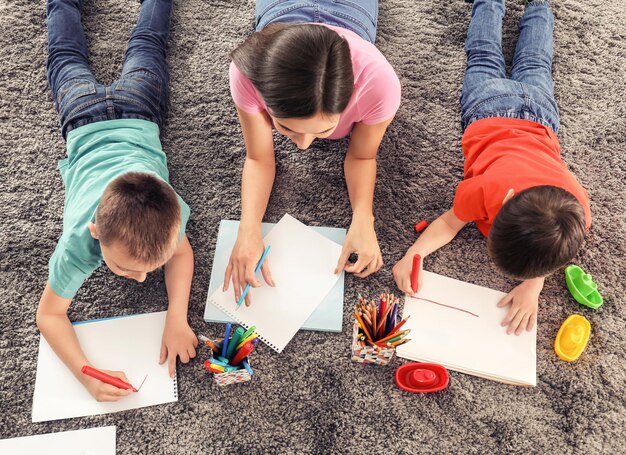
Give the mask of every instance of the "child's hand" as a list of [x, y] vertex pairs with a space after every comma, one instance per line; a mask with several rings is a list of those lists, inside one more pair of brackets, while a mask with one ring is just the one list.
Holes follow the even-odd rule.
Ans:
[[[132, 393], [132, 390], [122, 389], [106, 383], [86, 375], [81, 375], [80, 380], [94, 398], [99, 402], [114, 402]], [[119, 378], [128, 383], [130, 382], [123, 372], [119, 371], [99, 370], [101, 371], [115, 377]]]
[[[261, 282], [255, 276], [255, 269], [265, 249], [261, 236], [257, 233], [244, 232], [240, 232], [233, 248], [225, 274], [223, 291], [227, 291], [231, 281], [234, 289], [235, 301], [239, 300], [248, 282], [253, 289], [261, 286]], [[267, 257], [261, 267], [261, 272], [265, 282], [271, 286], [276, 286], [272, 278]], [[251, 291], [246, 294], [245, 301], [246, 307], [251, 304]]]
[[190, 359], [196, 356], [196, 348], [198, 344], [198, 339], [186, 321], [175, 321], [167, 318], [163, 334], [159, 363], [162, 364], [168, 359], [169, 374], [174, 379], [176, 372], [176, 358], [179, 357], [182, 363], [188, 363]]
[[[411, 276], [414, 253], [407, 252], [403, 258], [395, 264], [392, 270], [397, 287], [402, 291], [412, 296], [416, 294], [411, 287]], [[418, 286], [417, 291], [421, 288], [423, 275], [422, 271], [423, 267], [423, 261], [420, 261], [420, 271], [418, 277]]]
[[544, 277], [526, 280], [517, 286], [498, 303], [497, 307], [503, 307], [511, 302], [511, 307], [501, 324], [503, 326], [508, 326], [507, 334], [514, 333], [519, 336], [524, 330], [530, 331], [536, 323], [538, 307], [538, 299], [544, 283]]
[[[364, 278], [378, 271], [383, 265], [383, 260], [373, 223], [373, 217], [357, 217], [355, 216], [348, 231], [344, 245], [334, 273], [337, 274], [344, 270], [349, 273], [353, 273], [355, 277]], [[352, 253], [358, 254], [358, 259], [356, 263], [352, 264], [348, 263], [348, 259]]]

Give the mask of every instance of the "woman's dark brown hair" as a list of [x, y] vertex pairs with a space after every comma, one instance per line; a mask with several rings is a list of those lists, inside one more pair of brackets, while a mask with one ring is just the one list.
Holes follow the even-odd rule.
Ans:
[[331, 114], [340, 114], [346, 107], [354, 90], [354, 79], [349, 45], [340, 35], [324, 26], [305, 24], [294, 25], [278, 23], [269, 25], [259, 32], [255, 32], [231, 53], [234, 64], [252, 83], [260, 93], [272, 115], [279, 118], [309, 118], [318, 113]]

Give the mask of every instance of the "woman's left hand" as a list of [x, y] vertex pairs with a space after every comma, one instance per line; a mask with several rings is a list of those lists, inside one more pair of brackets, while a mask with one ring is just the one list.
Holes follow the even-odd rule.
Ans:
[[[353, 273], [355, 277], [364, 278], [378, 271], [383, 265], [383, 261], [381, 252], [374, 227], [374, 220], [373, 215], [365, 216], [359, 216], [355, 214], [347, 234], [342, 251], [335, 272], [337, 274], [344, 270], [349, 273]], [[358, 254], [358, 260], [354, 264], [347, 262], [352, 253]]]

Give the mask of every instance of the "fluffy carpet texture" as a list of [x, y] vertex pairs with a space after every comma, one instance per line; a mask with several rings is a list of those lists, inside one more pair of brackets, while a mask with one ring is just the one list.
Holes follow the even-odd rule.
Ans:
[[[548, 278], [540, 302], [536, 388], [518, 388], [452, 372], [450, 386], [439, 394], [419, 395], [404, 393], [393, 385], [394, 367], [363, 366], [349, 362], [352, 304], [358, 292], [372, 296], [385, 289], [395, 289], [390, 269], [414, 240], [413, 223], [422, 218], [431, 220], [450, 207], [462, 170], [458, 101], [465, 62], [463, 47], [471, 8], [461, 0], [382, 0], [377, 45], [396, 70], [402, 83], [403, 103], [380, 148], [375, 203], [376, 228], [386, 264], [382, 271], [364, 281], [347, 276], [343, 334], [299, 332], [280, 356], [262, 345], [251, 359], [256, 373], [251, 383], [218, 389], [202, 366], [208, 352], [203, 351], [188, 365], [178, 365], [180, 399], [177, 403], [96, 417], [32, 424], [31, 413], [39, 335], [35, 323], [36, 307], [47, 276], [47, 262], [61, 233], [64, 188], [56, 165], [66, 155], [45, 75], [46, 43], [45, 1], [0, 0], [0, 281], [2, 333], [0, 337], [0, 438], [116, 424], [119, 454], [279, 453], [615, 453], [623, 451], [625, 435], [624, 317], [626, 134], [626, 11], [622, 2], [553, 0], [556, 22], [554, 75], [562, 119], [560, 134], [564, 159], [587, 189], [592, 202], [593, 226], [575, 262], [594, 274], [607, 303], [595, 312], [578, 305], [568, 294], [561, 271]], [[224, 326], [205, 324], [202, 318], [219, 219], [239, 219], [241, 169], [245, 151], [228, 86], [228, 53], [249, 34], [254, 23], [253, 0], [176, 0], [170, 41], [171, 107], [161, 139], [169, 160], [172, 184], [193, 209], [187, 232], [195, 251], [196, 266], [189, 310], [190, 325], [198, 332], [217, 338]], [[304, 153], [283, 138], [276, 137], [277, 178], [265, 219], [273, 223], [288, 212], [307, 224], [348, 227], [351, 214], [342, 168], [347, 141], [319, 141]], [[162, 271], [152, 274], [144, 284], [131, 283], [101, 268], [79, 292], [68, 314], [74, 320], [165, 310], [167, 303]], [[139, 9], [137, 0], [85, 0], [84, 21], [93, 69], [99, 80], [109, 83], [119, 75], [125, 45]], [[487, 257], [484, 238], [470, 225], [451, 244], [426, 259], [427, 270], [505, 291], [516, 283], [499, 275]], [[585, 315], [592, 322], [592, 338], [583, 356], [572, 365], [556, 358], [552, 340], [563, 320], [573, 312]], [[503, 38], [506, 59], [511, 60], [523, 1], [508, 1]]]

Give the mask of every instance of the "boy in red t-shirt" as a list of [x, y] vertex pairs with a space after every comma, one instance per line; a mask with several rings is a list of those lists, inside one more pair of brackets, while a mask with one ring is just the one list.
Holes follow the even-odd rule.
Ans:
[[529, 2], [519, 24], [519, 36], [513, 61], [510, 80], [506, 78], [505, 64], [501, 48], [501, 25], [505, 10], [504, 0], [475, 0], [466, 43], [467, 63], [461, 99], [463, 137], [462, 146], [465, 158], [464, 179], [458, 186], [452, 208], [435, 220], [393, 268], [395, 281], [401, 290], [413, 295], [410, 280], [413, 255], [418, 254], [424, 257], [451, 241], [466, 223], [473, 221], [487, 238], [488, 253], [504, 275], [522, 280], [497, 306], [511, 305], [502, 323], [509, 333], [521, 334], [525, 330], [531, 330], [537, 319], [538, 298], [546, 276], [571, 261], [579, 249], [591, 222], [588, 197], [585, 191], [560, 158], [560, 145], [557, 137], [559, 116], [551, 79], [553, 17], [546, 0]]

